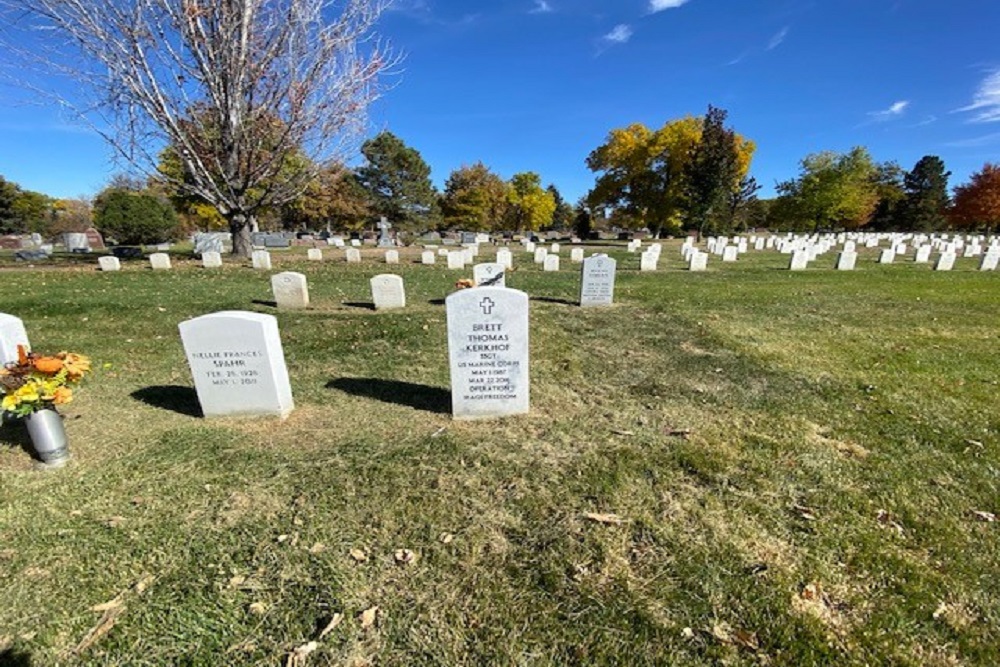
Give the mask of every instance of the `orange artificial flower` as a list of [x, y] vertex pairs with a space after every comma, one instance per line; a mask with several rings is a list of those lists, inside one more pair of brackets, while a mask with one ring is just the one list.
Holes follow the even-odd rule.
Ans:
[[59, 372], [63, 367], [63, 360], [56, 357], [38, 357], [33, 360], [34, 367], [40, 372], [46, 374], [53, 375]]
[[18, 356], [18, 364], [23, 366], [28, 363], [28, 354], [26, 346], [18, 344], [17, 348]]
[[91, 370], [91, 363], [90, 358], [76, 353], [62, 352], [57, 355], [62, 361], [62, 366], [66, 371], [68, 376], [72, 379], [78, 379]]
[[72, 389], [65, 387], [59, 387], [53, 392], [52, 403], [58, 405], [69, 403], [72, 399]]

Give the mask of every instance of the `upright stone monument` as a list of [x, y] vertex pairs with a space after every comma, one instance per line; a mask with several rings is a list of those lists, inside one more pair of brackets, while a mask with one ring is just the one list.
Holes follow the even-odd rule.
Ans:
[[446, 298], [453, 418], [458, 420], [496, 417], [528, 413], [530, 405], [528, 295], [518, 290], [494, 287], [459, 290]]
[[376, 310], [405, 308], [406, 303], [404, 287], [404, 282], [401, 276], [390, 274], [381, 274], [371, 278], [370, 283], [373, 301]]
[[271, 281], [272, 289], [278, 309], [306, 309], [309, 305], [309, 295], [306, 275], [296, 272], [282, 272], [272, 276]]
[[102, 256], [98, 258], [99, 268], [100, 266], [101, 271], [108, 272], [119, 271], [121, 268], [120, 259], [114, 256]]
[[251, 256], [252, 266], [254, 269], [263, 270], [271, 270], [272, 266], [270, 253], [266, 250], [258, 250], [252, 252]]
[[198, 317], [179, 324], [180, 333], [203, 413], [207, 417], [248, 416], [277, 416], [284, 419], [293, 410], [294, 404], [276, 318], [271, 315], [240, 311], [224, 311]]
[[206, 251], [201, 254], [202, 264], [203, 268], [221, 268], [223, 265], [222, 257], [220, 252], [212, 251]]
[[506, 287], [505, 280], [505, 269], [500, 263], [481, 263], [473, 266], [473, 279], [478, 287]]
[[30, 351], [30, 345], [23, 321], [18, 317], [0, 312], [0, 365], [13, 362], [18, 360], [18, 345], [22, 345]]
[[157, 270], [167, 270], [171, 269], [171, 262], [169, 254], [157, 252], [150, 255], [149, 259], [152, 269]]
[[385, 248], [390, 248], [395, 247], [395, 242], [389, 235], [389, 230], [393, 227], [384, 216], [381, 217], [378, 225], [380, 233], [378, 241], [378, 247]]
[[587, 307], [613, 305], [616, 268], [616, 260], [602, 254], [583, 259], [581, 273], [580, 307]]

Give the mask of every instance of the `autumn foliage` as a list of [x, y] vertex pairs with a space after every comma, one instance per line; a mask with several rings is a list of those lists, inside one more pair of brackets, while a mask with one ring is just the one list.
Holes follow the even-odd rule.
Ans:
[[954, 193], [953, 204], [949, 217], [953, 225], [958, 228], [972, 229], [985, 227], [987, 234], [1000, 227], [1000, 165], [987, 163], [980, 171], [971, 175], [969, 183], [956, 187]]

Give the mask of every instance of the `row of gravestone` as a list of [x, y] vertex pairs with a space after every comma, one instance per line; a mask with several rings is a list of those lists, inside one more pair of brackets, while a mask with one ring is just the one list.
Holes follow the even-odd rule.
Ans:
[[[498, 286], [482, 286], [456, 292], [446, 297], [446, 308], [453, 417], [459, 420], [527, 413], [530, 401], [528, 322], [528, 296], [523, 292]], [[226, 311], [202, 316], [178, 324], [181, 338], [204, 416], [287, 416], [295, 407], [276, 318], [271, 315], [239, 311]], [[612, 303], [615, 277], [615, 260], [598, 254], [584, 261], [581, 306], [603, 305]], [[23, 322], [15, 316], [0, 313], [0, 350], [4, 364], [17, 358], [17, 345], [30, 346]], [[373, 296], [377, 303], [385, 296], [405, 306], [400, 276], [384, 275], [372, 278]], [[277, 274], [272, 282], [276, 297], [283, 290], [295, 292], [305, 285], [302, 274]]]

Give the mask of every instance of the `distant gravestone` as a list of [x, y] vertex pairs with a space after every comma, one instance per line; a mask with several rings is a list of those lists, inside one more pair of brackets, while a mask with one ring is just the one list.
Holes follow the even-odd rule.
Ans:
[[389, 230], [393, 227], [384, 216], [381, 217], [378, 225], [380, 234], [377, 245], [384, 248], [389, 247], [394, 247], [395, 244], [393, 240], [389, 235]]
[[447, 322], [453, 419], [487, 418], [528, 413], [530, 405], [528, 295], [517, 290], [495, 287], [485, 287], [455, 292], [446, 298]]
[[447, 257], [450, 251], [445, 248], [441, 248], [437, 250], [437, 256], [440, 257]]
[[119, 258], [112, 256], [103, 256], [98, 258], [98, 261], [101, 271], [119, 271], [121, 267]]
[[835, 269], [840, 270], [854, 270], [856, 264], [857, 256], [856, 252], [844, 250], [838, 256]]
[[0, 365], [18, 361], [18, 345], [24, 346], [26, 350], [30, 350], [30, 345], [23, 321], [18, 317], [0, 312]]
[[561, 247], [559, 243], [552, 243], [550, 247], [549, 252], [553, 254], [559, 254], [561, 249]]
[[513, 268], [512, 264], [513, 256], [510, 250], [506, 248], [500, 248], [496, 254], [496, 263], [501, 264], [507, 271]]
[[199, 317], [180, 323], [179, 330], [204, 417], [250, 416], [277, 416], [284, 419], [293, 410], [294, 404], [276, 318], [271, 315], [239, 311], [224, 311]]
[[323, 261], [323, 253], [321, 249], [317, 248], [311, 248], [307, 250], [307, 259], [310, 261]]
[[220, 252], [212, 251], [206, 251], [201, 254], [202, 264], [203, 268], [221, 268], [223, 265], [222, 256]]
[[106, 248], [105, 243], [102, 236], [98, 230], [94, 228], [88, 228], [84, 233], [87, 238], [88, 246], [94, 250], [105, 250]]
[[804, 270], [808, 267], [809, 256], [807, 251], [803, 250], [794, 250], [791, 254], [789, 266], [789, 270]]
[[271, 270], [272, 266], [270, 253], [265, 250], [258, 250], [252, 252], [251, 256], [252, 266], [254, 269], [261, 270]]
[[584, 248], [572, 248], [570, 255], [571, 262], [575, 263], [579, 263], [584, 261]]
[[381, 274], [371, 278], [370, 282], [373, 301], [376, 310], [405, 308], [406, 303], [403, 278], [401, 276], [390, 274]]
[[544, 265], [545, 260], [548, 255], [548, 249], [541, 247], [537, 247], [534, 251], [533, 260], [535, 264], [539, 264]]
[[345, 253], [346, 261], [349, 263], [361, 263], [361, 258], [360, 251], [355, 247], [349, 247], [351, 248], [346, 248]]
[[303, 309], [309, 307], [309, 296], [307, 280], [305, 275], [297, 272], [282, 272], [272, 276], [271, 282], [274, 298], [279, 309]]
[[49, 259], [49, 254], [43, 250], [19, 250], [14, 253], [14, 259], [18, 262], [30, 262], [45, 261]]
[[543, 271], [548, 272], [555, 272], [559, 271], [560, 264], [560, 260], [559, 256], [553, 255], [546, 255], [543, 265]]
[[934, 266], [934, 271], [948, 271], [952, 270], [956, 259], [956, 253], [942, 253], [938, 258]]
[[894, 261], [896, 253], [893, 249], [883, 249], [880, 253], [878, 264], [892, 264]]
[[22, 237], [15, 235], [7, 235], [3, 236], [0, 236], [0, 248], [5, 249], [15, 249], [13, 250], [21, 249], [24, 245]]
[[991, 271], [996, 270], [1000, 261], [1000, 252], [987, 252], [982, 257], [979, 268], [980, 271]]
[[640, 255], [640, 271], [647, 272], [652, 271], [656, 271], [659, 257], [657, 253], [646, 251]]
[[465, 253], [462, 251], [449, 251], [447, 256], [448, 262], [448, 269], [464, 269], [465, 265]]
[[385, 262], [388, 264], [399, 264], [399, 255], [398, 251], [394, 250], [389, 250], [385, 252]]
[[505, 269], [500, 263], [482, 263], [474, 265], [473, 270], [473, 277], [475, 284], [479, 287], [506, 287], [505, 280]]
[[193, 251], [195, 255], [203, 257], [206, 252], [215, 252], [221, 254], [224, 250], [224, 245], [223, 236], [219, 234], [209, 233], [202, 233], [195, 236], [194, 241], [194, 247]]
[[528, 241], [530, 242], [524, 243], [525, 251], [529, 253], [533, 253], [536, 251], [536, 247], [535, 243]]
[[707, 269], [708, 254], [698, 251], [694, 251], [689, 255], [688, 264], [689, 271], [706, 271]]
[[436, 256], [434, 250], [427, 250], [422, 252], [421, 256], [421, 260], [422, 264], [427, 265], [434, 265], [436, 261]]
[[114, 256], [120, 259], [139, 259], [143, 257], [143, 253], [142, 248], [134, 246], [115, 246], [111, 251]]
[[932, 250], [932, 245], [920, 245], [917, 249], [914, 259], [915, 263], [929, 263]]
[[171, 269], [171, 261], [169, 255], [165, 253], [154, 253], [149, 256], [150, 266], [155, 270], [167, 270]]
[[84, 233], [67, 232], [63, 234], [63, 241], [66, 251], [71, 252], [81, 251], [85, 252], [89, 252], [90, 248], [87, 236], [88, 235]]
[[360, 239], [351, 239], [350, 244], [353, 247], [359, 247], [363, 244], [362, 243]]
[[581, 272], [580, 306], [587, 307], [613, 305], [616, 270], [616, 260], [605, 255], [596, 255], [583, 260]]
[[738, 246], [725, 246], [723, 253], [722, 262], [738, 262], [739, 250]]

